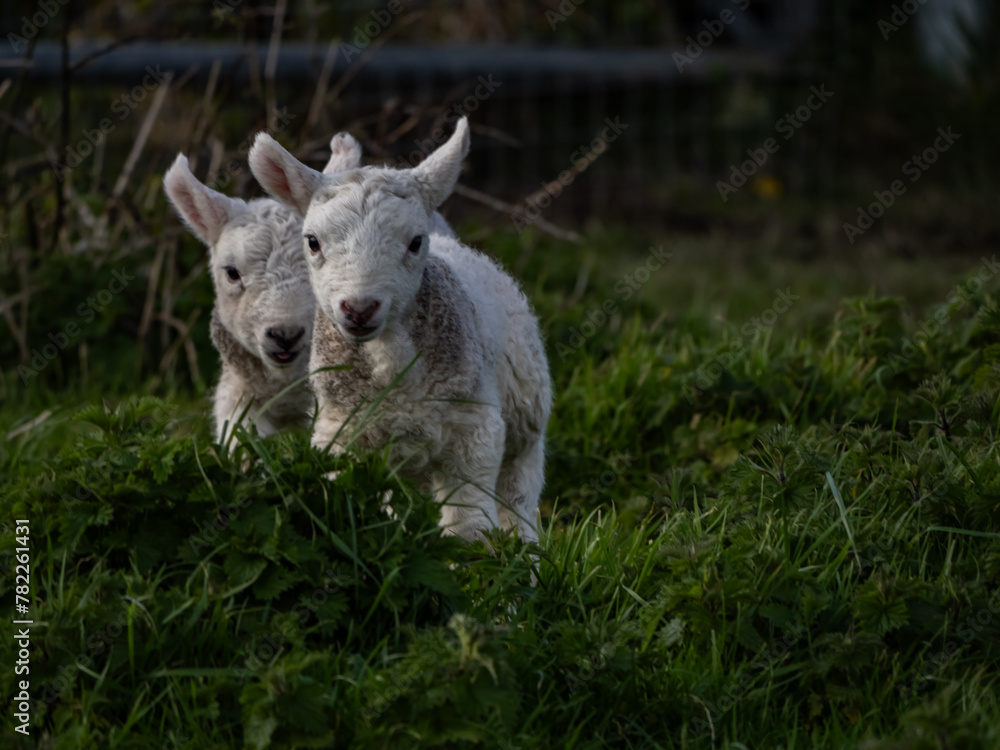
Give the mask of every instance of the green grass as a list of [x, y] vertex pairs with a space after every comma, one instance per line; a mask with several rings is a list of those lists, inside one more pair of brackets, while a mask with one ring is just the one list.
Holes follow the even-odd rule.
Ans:
[[[304, 433], [247, 441], [232, 457], [211, 443], [204, 390], [182, 379], [132, 382], [120, 372], [147, 372], [111, 313], [89, 339], [90, 377], [80, 377], [74, 348], [26, 387], [9, 368], [0, 409], [0, 439], [48, 410], [50, 416], [0, 443], [3, 561], [12, 563], [14, 518], [30, 518], [32, 570], [31, 737], [11, 733], [12, 710], [5, 712], [5, 742], [14, 747], [209, 747], [762, 748], [996, 748], [1000, 742], [998, 686], [1000, 647], [1000, 319], [996, 278], [970, 285], [981, 264], [978, 254], [939, 260], [788, 259], [774, 241], [690, 236], [661, 238], [672, 257], [627, 297], [618, 283], [645, 263], [650, 242], [629, 232], [595, 231], [581, 248], [467, 226], [461, 232], [500, 256], [518, 275], [538, 309], [548, 343], [556, 391], [541, 538], [536, 548], [497, 533], [488, 549], [439, 536], [436, 506], [397, 481], [382, 455], [335, 459], [312, 450]], [[37, 341], [64, 320], [58, 304], [31, 323]], [[211, 349], [198, 349], [205, 382], [213, 380]], [[380, 508], [384, 490], [393, 489], [394, 519]], [[142, 276], [116, 306], [144, 295]], [[15, 675], [4, 667], [3, 694], [15, 694]], [[3, 663], [13, 664], [13, 640], [2, 639]], [[778, 314], [779, 289], [798, 297]], [[196, 301], [209, 293], [203, 277], [190, 290]], [[935, 330], [908, 345], [925, 320]], [[773, 326], [751, 323], [775, 309]]]

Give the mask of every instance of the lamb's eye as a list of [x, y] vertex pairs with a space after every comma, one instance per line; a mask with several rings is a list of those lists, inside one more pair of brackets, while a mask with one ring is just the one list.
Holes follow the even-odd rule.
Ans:
[[225, 269], [227, 276], [230, 281], [234, 283], [240, 281], [241, 275], [239, 271], [235, 267], [231, 266], [226, 266]]
[[408, 252], [415, 254], [419, 253], [420, 249], [422, 245], [423, 237], [419, 235], [412, 239], [408, 247]]
[[320, 244], [317, 238], [313, 235], [306, 235], [306, 238], [310, 252], [315, 254], [320, 252]]

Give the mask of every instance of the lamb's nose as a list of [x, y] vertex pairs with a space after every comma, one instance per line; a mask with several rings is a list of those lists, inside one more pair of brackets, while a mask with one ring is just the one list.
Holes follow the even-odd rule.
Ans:
[[342, 300], [339, 307], [349, 321], [357, 325], [363, 325], [367, 323], [380, 307], [380, 302], [376, 300], [363, 299], [365, 300]]
[[282, 350], [288, 351], [301, 340], [305, 332], [305, 328], [299, 328], [294, 330], [281, 326], [268, 328], [265, 333], [267, 337], [274, 340]]

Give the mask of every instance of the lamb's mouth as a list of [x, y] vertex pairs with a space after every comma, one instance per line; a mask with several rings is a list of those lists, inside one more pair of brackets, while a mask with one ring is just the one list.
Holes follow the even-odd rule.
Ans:
[[343, 328], [344, 332], [348, 334], [348, 336], [356, 340], [365, 341], [373, 338], [379, 329], [379, 325], [373, 326], [350, 326], [344, 325]]
[[295, 351], [273, 351], [269, 352], [269, 355], [272, 360], [279, 365], [284, 366], [291, 364], [296, 359], [300, 353], [300, 349]]

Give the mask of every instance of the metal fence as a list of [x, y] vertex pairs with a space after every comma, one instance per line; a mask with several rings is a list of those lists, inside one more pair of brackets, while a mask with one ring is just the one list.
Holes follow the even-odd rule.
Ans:
[[[583, 219], [591, 213], [630, 219], [664, 209], [664, 195], [687, 181], [706, 187], [725, 179], [771, 137], [781, 141], [782, 155], [754, 172], [755, 190], [824, 191], [835, 177], [836, 99], [821, 114], [808, 107], [812, 89], [836, 79], [847, 37], [846, 3], [793, 0], [748, 4], [743, 0], [704, 0], [698, 3], [631, 4], [564, 2], [538, 6], [515, 38], [498, 31], [499, 42], [442, 46], [440, 25], [425, 22], [430, 4], [411, 4], [422, 13], [404, 24], [392, 1], [328, 5], [309, 2], [294, 20], [285, 4], [255, 7], [252, 20], [258, 36], [234, 42], [194, 37], [182, 42], [158, 40], [125, 44], [109, 51], [100, 44], [73, 44], [71, 60], [88, 62], [73, 71], [73, 86], [131, 82], [150, 65], [189, 83], [207, 80], [217, 59], [231, 94], [225, 108], [251, 107], [238, 93], [264, 78], [273, 82], [275, 100], [306, 109], [318, 81], [329, 74], [329, 90], [316, 131], [359, 123], [375, 157], [395, 162], [419, 159], [436, 130], [459, 112], [470, 115], [475, 137], [465, 184], [523, 207], [524, 196], [561, 190], [558, 211]], [[35, 45], [27, 76], [57, 82], [63, 70], [60, 43], [43, 39]], [[186, 11], [200, 14], [215, 37], [226, 37], [218, 19], [249, 9], [237, 0], [216, 0], [214, 7]], [[813, 121], [784, 143], [778, 120], [798, 109]], [[339, 46], [327, 44], [308, 21], [310, 11], [341, 30]], [[584, 15], [592, 37], [566, 41], [561, 31]], [[626, 7], [645, 6], [649, 20], [644, 26], [622, 15]], [[300, 39], [273, 34], [276, 14]], [[0, 74], [18, 72], [18, 59], [0, 62]], [[482, 3], [482, 24], [489, 25], [491, 3]], [[468, 2], [449, 2], [457, 11], [471, 7]]]

